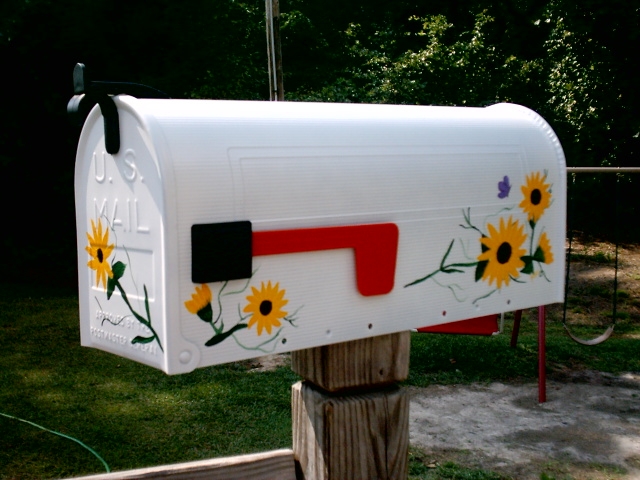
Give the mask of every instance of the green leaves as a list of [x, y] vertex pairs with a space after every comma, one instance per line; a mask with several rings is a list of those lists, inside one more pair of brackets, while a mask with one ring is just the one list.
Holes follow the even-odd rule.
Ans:
[[136, 336], [136, 337], [132, 339], [131, 343], [134, 344], [145, 344], [150, 343], [155, 340], [156, 340], [156, 335], [149, 337]]
[[213, 319], [213, 313], [211, 303], [206, 303], [208, 304], [197, 312], [197, 316], [202, 320], [208, 323], [211, 323]]
[[151, 324], [151, 318], [146, 283], [143, 287], [144, 291], [144, 305], [147, 319], [134, 310], [126, 294], [119, 281], [123, 276], [126, 269], [126, 265], [120, 261], [116, 261], [111, 267], [112, 271], [112, 275], [107, 282], [107, 297], [108, 301], [117, 287], [123, 300], [135, 318], [154, 334], [150, 337], [137, 336], [132, 340], [132, 344], [145, 344], [156, 340], [161, 351], [164, 351], [160, 339]]
[[111, 268], [113, 273], [112, 277], [109, 277], [107, 283], [107, 299], [110, 299], [113, 293], [119, 282], [119, 280], [124, 274], [127, 265], [119, 261], [113, 264]]
[[531, 274], [534, 272], [533, 263], [533, 257], [529, 256], [524, 256], [520, 258], [523, 260], [525, 264], [523, 268], [520, 271], [521, 273], [526, 274]]
[[[479, 261], [476, 268], [475, 273], [475, 281], [477, 282], [482, 279], [483, 276], [487, 266], [489, 262], [486, 260], [482, 261]], [[483, 248], [487, 248], [484, 245], [483, 246]]]
[[534, 267], [534, 262], [545, 263], [544, 251], [539, 245], [535, 251], [533, 256], [529, 255], [522, 256], [521, 259], [524, 263], [524, 267], [520, 271], [521, 273], [526, 274], [533, 274], [535, 270]]

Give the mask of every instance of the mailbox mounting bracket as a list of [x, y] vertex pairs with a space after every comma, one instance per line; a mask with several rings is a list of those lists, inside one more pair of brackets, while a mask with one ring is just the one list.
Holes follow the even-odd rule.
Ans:
[[170, 98], [166, 93], [145, 85], [127, 82], [90, 81], [84, 64], [78, 63], [74, 68], [73, 76], [74, 88], [74, 95], [68, 103], [67, 110], [73, 121], [79, 125], [83, 124], [88, 114], [95, 104], [99, 104], [104, 120], [105, 142], [106, 151], [110, 154], [119, 153], [120, 143], [119, 118], [117, 108], [112, 98], [113, 95], [126, 94], [139, 98]]

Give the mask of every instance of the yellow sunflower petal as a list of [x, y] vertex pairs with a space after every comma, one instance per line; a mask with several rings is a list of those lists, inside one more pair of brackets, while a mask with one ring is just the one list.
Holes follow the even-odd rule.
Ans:
[[114, 244], [108, 246], [108, 241], [109, 233], [107, 228], [103, 233], [101, 219], [98, 219], [98, 226], [91, 218], [91, 234], [87, 233], [87, 237], [89, 244], [85, 249], [91, 257], [87, 265], [91, 269], [96, 271], [96, 285], [99, 286], [102, 284], [107, 288], [107, 277], [111, 278], [113, 274], [110, 264], [107, 260], [115, 248]]
[[265, 329], [270, 336], [274, 327], [281, 327], [280, 319], [285, 317], [288, 313], [281, 308], [289, 302], [283, 297], [286, 293], [285, 289], [280, 289], [278, 282], [273, 286], [270, 280], [266, 285], [262, 281], [260, 290], [252, 286], [253, 295], [246, 296], [248, 304], [244, 307], [243, 311], [251, 314], [251, 318], [248, 323], [248, 328], [252, 328], [256, 324], [257, 335], [260, 336]]
[[550, 264], [554, 262], [554, 257], [551, 248], [550, 242], [546, 233], [547, 232], [543, 232], [540, 237], [539, 246], [543, 253], [544, 261], [545, 264]]
[[550, 191], [550, 184], [545, 183], [546, 179], [546, 175], [542, 175], [539, 171], [526, 176], [526, 184], [520, 187], [524, 198], [519, 205], [527, 215], [529, 221], [537, 222], [544, 212], [550, 205], [552, 195]]
[[184, 302], [184, 304], [188, 311], [193, 314], [197, 314], [200, 310], [204, 308], [210, 303], [212, 298], [212, 294], [210, 289], [207, 284], [202, 284], [201, 287], [195, 287], [195, 291], [192, 295], [191, 299]]
[[520, 275], [518, 270], [524, 266], [524, 261], [520, 258], [527, 252], [521, 247], [527, 236], [523, 233], [524, 227], [518, 222], [509, 217], [508, 223], [501, 217], [498, 230], [490, 224], [488, 226], [489, 236], [481, 237], [480, 241], [487, 249], [477, 257], [477, 261], [487, 261], [481, 280], [488, 281], [490, 286], [495, 282], [498, 289], [509, 284], [511, 278], [516, 278]]

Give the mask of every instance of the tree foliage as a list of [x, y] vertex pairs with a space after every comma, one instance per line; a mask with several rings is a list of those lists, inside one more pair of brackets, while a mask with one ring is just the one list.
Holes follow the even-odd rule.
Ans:
[[[536, 110], [552, 125], [563, 145], [570, 166], [637, 166], [640, 135], [640, 100], [633, 70], [639, 62], [640, 0], [453, 0], [445, 3], [422, 0], [325, 0], [284, 0], [280, 2], [286, 99], [296, 101], [367, 102], [480, 106], [507, 101], [521, 104]], [[0, 244], [14, 272], [23, 271], [28, 262], [42, 268], [55, 257], [64, 258], [65, 265], [74, 260], [73, 159], [78, 132], [66, 123], [66, 104], [72, 93], [71, 73], [76, 61], [85, 63], [94, 79], [132, 81], [154, 86], [177, 98], [268, 99], [268, 86], [263, 0], [89, 0], [6, 0], [0, 3], [0, 52], [5, 90], [0, 117], [0, 162], [3, 205], [22, 205], [5, 213], [5, 223], [13, 227]], [[601, 178], [582, 176], [575, 181], [585, 223], [596, 217], [611, 218], [592, 193], [614, 188]], [[635, 187], [640, 178], [619, 176], [623, 214], [639, 226]], [[43, 246], [43, 232], [58, 232], [49, 243]], [[18, 191], [13, 187], [18, 181], [25, 184]]]
[[[318, 29], [322, 34], [313, 49], [332, 51], [313, 56], [316, 62], [317, 79], [308, 73], [307, 60], [299, 64], [296, 56], [286, 64], [292, 70], [288, 98], [295, 100], [311, 100], [480, 106], [505, 101], [523, 104], [541, 113], [556, 129], [566, 147], [569, 164], [583, 166], [630, 165], [637, 149], [640, 120], [632, 113], [639, 108], [637, 89], [633, 86], [630, 66], [638, 61], [638, 27], [640, 20], [640, 2], [591, 0], [579, 4], [565, 0], [458, 1], [436, 6], [400, 0], [390, 5], [375, 1], [365, 13], [353, 2], [348, 2], [340, 9], [343, 20], [334, 26], [335, 31], [327, 32], [331, 27], [319, 20], [323, 13], [299, 2], [291, 13], [308, 33]], [[296, 32], [292, 32], [291, 42], [300, 40]]]

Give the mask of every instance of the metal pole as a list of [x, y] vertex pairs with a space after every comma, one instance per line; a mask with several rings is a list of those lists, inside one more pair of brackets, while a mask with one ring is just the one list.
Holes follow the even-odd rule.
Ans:
[[282, 62], [282, 55], [280, 35], [280, 25], [279, 0], [265, 0], [268, 65], [269, 77], [270, 101], [284, 101]]
[[640, 167], [567, 167], [567, 172], [570, 173], [640, 173]]

